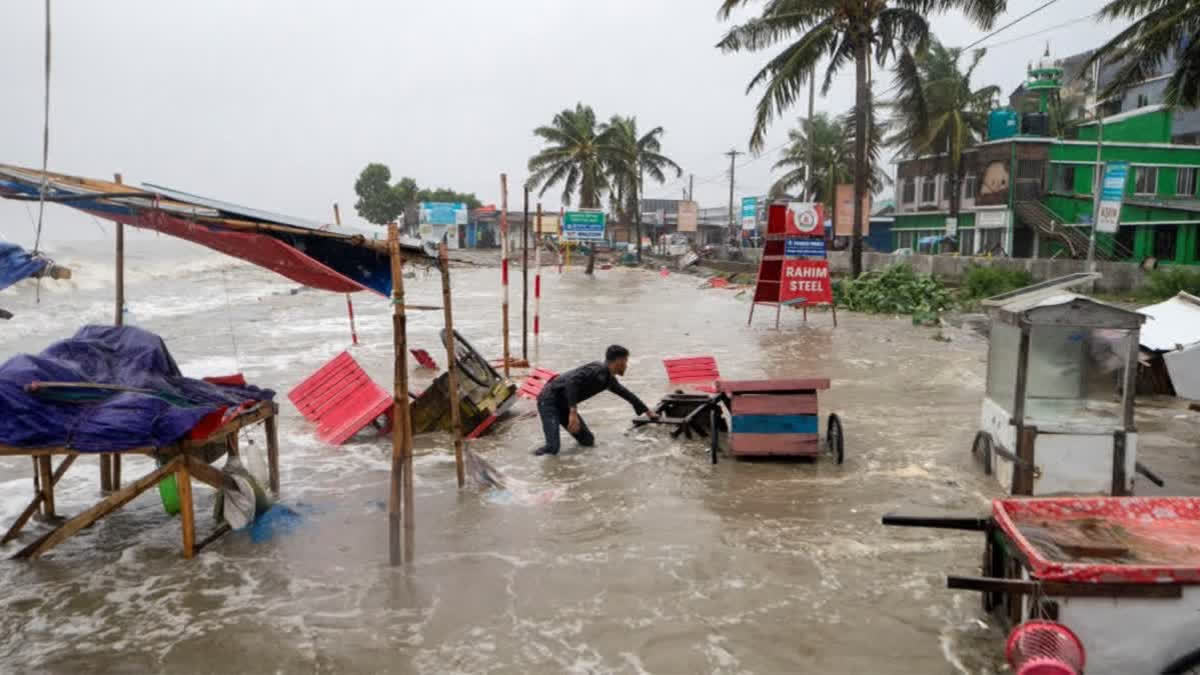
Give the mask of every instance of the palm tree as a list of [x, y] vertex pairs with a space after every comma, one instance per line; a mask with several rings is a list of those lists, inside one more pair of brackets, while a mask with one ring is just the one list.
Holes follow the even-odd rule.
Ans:
[[[785, 173], [775, 181], [770, 190], [771, 198], [784, 196], [797, 187], [811, 199], [831, 207], [835, 199], [836, 185], [853, 180], [854, 126], [854, 111], [852, 110], [836, 120], [825, 113], [819, 113], [810, 119], [800, 118], [800, 127], [789, 131], [790, 144], [781, 152], [781, 157], [773, 166], [774, 170], [784, 169]], [[882, 123], [872, 122], [873, 135], [868, 154], [873, 159], [869, 186], [873, 194], [879, 192], [891, 179], [879, 168], [878, 159], [885, 127]]]
[[949, 179], [950, 218], [957, 220], [961, 204], [962, 161], [964, 150], [983, 140], [986, 133], [989, 113], [994, 107], [1001, 90], [995, 85], [972, 90], [970, 79], [987, 50], [975, 50], [966, 71], [961, 69], [959, 62], [964, 50], [957, 48], [947, 48], [935, 39], [931, 39], [926, 49], [915, 53], [903, 47], [895, 69], [898, 95], [890, 105], [893, 111], [892, 134], [886, 142], [911, 157], [930, 154], [945, 156], [945, 172]]
[[[574, 109], [566, 109], [555, 115], [550, 125], [537, 127], [533, 134], [545, 142], [545, 147], [528, 160], [529, 177], [526, 184], [531, 190], [540, 189], [538, 193], [541, 197], [555, 185], [562, 184], [562, 203], [569, 206], [577, 192], [580, 208], [600, 208], [602, 194], [608, 187], [606, 171], [610, 157], [613, 153], [610, 130], [597, 124], [595, 113], [591, 107], [578, 102]], [[595, 252], [593, 247], [584, 273], [591, 274], [594, 269]]]
[[[672, 160], [661, 153], [661, 137], [664, 133], [663, 126], [656, 127], [641, 136], [638, 132], [636, 117], [623, 117], [616, 114], [606, 126], [613, 152], [609, 160], [609, 168], [612, 184], [616, 186], [618, 204], [633, 216], [636, 228], [636, 259], [641, 263], [641, 243], [642, 237], [640, 200], [643, 192], [645, 174], [661, 184], [667, 181], [666, 172], [673, 170], [676, 177], [682, 176], [682, 169]], [[622, 194], [628, 199], [627, 204], [622, 203]]]
[[[857, 277], [861, 272], [863, 214], [861, 205], [868, 188], [867, 148], [869, 103], [872, 95], [868, 73], [869, 61], [873, 55], [881, 67], [900, 44], [924, 48], [929, 38], [928, 16], [957, 6], [982, 28], [987, 28], [1006, 7], [1007, 0], [768, 0], [759, 16], [733, 27], [716, 46], [727, 52], [760, 51], [784, 41], [789, 43], [750, 80], [747, 91], [764, 84], [764, 91], [758, 104], [750, 144], [751, 150], [761, 150], [767, 127], [776, 115], [781, 114], [792, 105], [824, 56], [830, 58], [824, 75], [823, 93], [827, 93], [837, 72], [850, 61], [854, 61], [856, 73], [856, 119], [854, 225], [852, 244], [852, 273]], [[749, 4], [752, 0], [722, 0], [719, 14], [726, 19], [740, 6]]]
[[1200, 2], [1193, 0], [1112, 0], [1099, 12], [1099, 16], [1110, 20], [1134, 19], [1132, 24], [1094, 52], [1083, 66], [1085, 70], [1102, 58], [1102, 63], [1120, 64], [1113, 80], [1100, 96], [1107, 98], [1156, 75], [1160, 66], [1172, 56], [1177, 57], [1177, 68], [1171, 75], [1165, 91], [1165, 102], [1172, 106], [1195, 107], [1200, 104]]

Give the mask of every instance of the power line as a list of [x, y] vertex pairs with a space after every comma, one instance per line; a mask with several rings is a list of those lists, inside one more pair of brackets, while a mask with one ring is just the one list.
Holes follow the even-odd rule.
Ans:
[[967, 46], [962, 48], [963, 51], [968, 50], [986, 40], [1007, 29], [1051, 5], [1055, 4], [1059, 0], [1048, 0], [1048, 1], [1005, 25], [995, 30]]
[[1082, 20], [1095, 17], [1097, 13], [1093, 12], [1072, 19], [1068, 21], [1030, 33], [1008, 40], [988, 45], [984, 45], [980, 48], [988, 49], [1005, 46], [1033, 37], [1064, 28], [1075, 24]]

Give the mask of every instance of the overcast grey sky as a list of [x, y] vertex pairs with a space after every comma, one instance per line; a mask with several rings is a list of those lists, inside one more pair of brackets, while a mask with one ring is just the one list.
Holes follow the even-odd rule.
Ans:
[[[717, 0], [612, 0], [434, 1], [175, 0], [53, 0], [50, 169], [102, 178], [122, 170], [128, 183], [146, 181], [269, 210], [329, 221], [335, 200], [347, 221], [360, 222], [354, 210], [353, 179], [367, 162], [378, 161], [426, 186], [449, 186], [498, 203], [500, 172], [509, 173], [509, 207], [519, 208], [527, 158], [540, 147], [530, 131], [578, 100], [591, 105], [603, 119], [615, 113], [636, 115], [642, 127], [665, 126], [664, 151], [696, 178], [695, 194], [702, 207], [723, 205], [728, 199], [726, 150], [745, 150], [757, 95], [745, 95], [745, 86], [769, 53], [724, 55], [713, 47], [730, 24], [717, 20]], [[0, 121], [0, 164], [41, 165], [43, 14], [42, 0], [0, 1]], [[1001, 43], [1068, 22], [1063, 28], [993, 48], [975, 75], [977, 84], [999, 83], [1007, 95], [1024, 77], [1025, 64], [1051, 42], [1055, 55], [1068, 55], [1096, 46], [1120, 28], [1085, 18], [1103, 4], [1100, 0], [1064, 0], [987, 41]], [[101, 227], [63, 207], [47, 208], [46, 233], [49, 242], [102, 237]], [[739, 157], [736, 195], [762, 193], [770, 185], [772, 155]], [[0, 235], [31, 245], [34, 231], [25, 206], [0, 200]], [[966, 44], [984, 34], [953, 13], [932, 18], [934, 31], [948, 45]], [[817, 109], [841, 114], [853, 103], [853, 67], [849, 67]], [[779, 146], [806, 102], [771, 128], [766, 147]], [[1012, 0], [997, 27], [1041, 4], [1045, 0]], [[675, 183], [647, 187], [647, 196], [679, 197], [687, 177]], [[541, 199], [548, 209], [559, 206], [558, 190]]]

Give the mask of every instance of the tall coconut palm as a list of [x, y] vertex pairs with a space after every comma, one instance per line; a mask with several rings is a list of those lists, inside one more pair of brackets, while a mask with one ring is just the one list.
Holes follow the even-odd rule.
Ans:
[[[869, 102], [871, 98], [868, 64], [873, 55], [881, 67], [900, 44], [922, 49], [929, 38], [928, 16], [953, 8], [959, 8], [980, 27], [989, 28], [996, 16], [1006, 8], [1007, 0], [767, 0], [760, 15], [732, 28], [716, 46], [727, 52], [762, 51], [782, 42], [788, 43], [750, 81], [747, 92], [763, 84], [764, 90], [757, 107], [750, 145], [752, 150], [761, 150], [769, 123], [793, 104], [821, 60], [828, 57], [822, 89], [826, 94], [838, 70], [853, 60], [856, 73], [856, 121], [854, 227], [852, 243], [852, 274], [861, 274], [862, 233], [865, 216], [861, 206], [868, 187], [869, 168], [867, 154]], [[719, 13], [724, 18], [753, 0], [722, 0]]]
[[609, 160], [611, 183], [616, 186], [616, 190], [627, 198], [628, 202], [622, 206], [635, 222], [637, 260], [641, 263], [641, 244], [642, 236], [640, 200], [642, 196], [646, 174], [661, 184], [667, 180], [667, 173], [673, 171], [676, 178], [683, 174], [680, 166], [661, 152], [661, 138], [664, 133], [663, 126], [656, 127], [639, 136], [636, 117], [624, 117], [617, 115], [605, 126], [614, 152]]
[[[545, 142], [545, 147], [528, 160], [529, 177], [526, 185], [541, 196], [558, 184], [562, 185], [562, 203], [569, 206], [577, 192], [579, 207], [584, 208], [600, 208], [603, 193], [608, 187], [606, 169], [613, 151], [610, 132], [605, 126], [597, 124], [595, 113], [591, 107], [578, 102], [574, 109], [567, 108], [555, 115], [550, 125], [537, 127], [533, 134]], [[595, 256], [593, 246], [585, 272], [589, 274], [593, 273]]]
[[943, 155], [945, 159], [944, 170], [949, 179], [950, 218], [956, 221], [960, 210], [964, 151], [983, 140], [986, 134], [989, 112], [994, 108], [1001, 89], [994, 85], [972, 90], [971, 79], [986, 50], [975, 50], [966, 69], [959, 67], [963, 49], [946, 47], [933, 38], [925, 50], [914, 53], [906, 47], [902, 48], [895, 70], [898, 95], [890, 105], [893, 111], [892, 132], [886, 142], [908, 156]]
[[1114, 78], [1101, 96], [1106, 98], [1120, 93], [1124, 89], [1157, 75], [1158, 68], [1172, 56], [1177, 58], [1177, 69], [1171, 74], [1165, 93], [1165, 103], [1192, 108], [1200, 105], [1200, 2], [1193, 0], [1112, 0], [1100, 10], [1099, 16], [1110, 20], [1133, 19], [1133, 23], [1093, 53], [1083, 68], [1090, 68], [1099, 58], [1104, 63], [1120, 64]]
[[[773, 165], [773, 169], [786, 171], [771, 185], [770, 194], [773, 198], [788, 194], [798, 187], [814, 201], [824, 203], [828, 208], [834, 204], [836, 185], [853, 180], [854, 162], [854, 110], [836, 119], [825, 113], [818, 113], [810, 119], [800, 118], [800, 128], [788, 130], [790, 143], [781, 153], [781, 158]], [[872, 121], [873, 134], [868, 154], [873, 160], [869, 183], [872, 194], [881, 191], [891, 178], [879, 167], [878, 159], [885, 127], [881, 122]]]

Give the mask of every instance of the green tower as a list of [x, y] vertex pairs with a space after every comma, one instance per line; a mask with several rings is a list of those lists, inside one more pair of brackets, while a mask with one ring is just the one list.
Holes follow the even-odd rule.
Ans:
[[1049, 111], [1049, 105], [1051, 98], [1061, 89], [1064, 71], [1061, 66], [1061, 61], [1053, 60], [1050, 55], [1049, 43], [1041, 59], [1035, 63], [1031, 63], [1028, 68], [1028, 77], [1026, 86], [1029, 91], [1038, 93], [1039, 99], [1039, 112], [1045, 113]]

